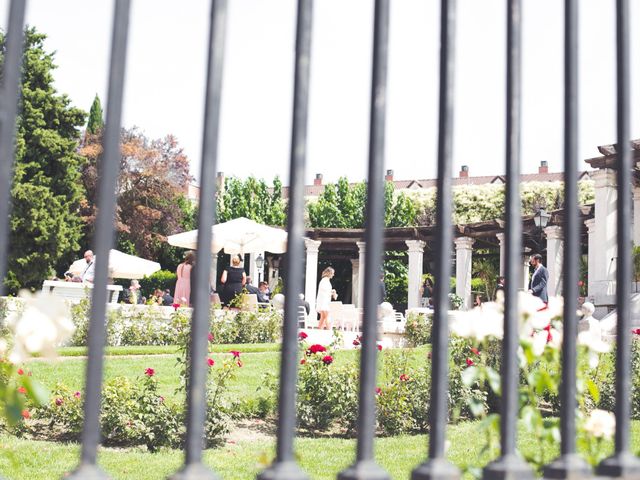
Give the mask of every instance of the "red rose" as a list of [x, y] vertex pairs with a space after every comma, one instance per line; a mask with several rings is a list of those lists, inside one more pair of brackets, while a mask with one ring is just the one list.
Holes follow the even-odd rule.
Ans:
[[61, 406], [63, 403], [63, 399], [61, 397], [57, 397], [55, 400], [55, 403], [57, 406]]
[[20, 367], [17, 371], [18, 375], [23, 375], [24, 373], [23, 369], [21, 368]]
[[354, 339], [352, 343], [353, 343], [354, 346], [358, 346], [360, 345], [360, 341], [356, 338], [357, 339]]
[[303, 359], [301, 359], [300, 364], [303, 365], [307, 362], [306, 361], [303, 357]]
[[409, 380], [410, 379], [409, 376], [403, 373], [403, 374], [400, 375], [399, 380], [405, 382]]
[[26, 394], [27, 392], [26, 388], [23, 386], [19, 386], [17, 390], [18, 392], [18, 393], [22, 394]]
[[474, 364], [473, 360], [469, 358], [466, 359], [466, 364], [469, 366], [473, 366]]
[[322, 360], [325, 365], [330, 365], [333, 361], [333, 357], [329, 355], [325, 355]]
[[474, 354], [479, 356], [480, 354], [479, 350], [475, 347], [470, 347], [471, 352], [474, 353]]
[[382, 351], [382, 347], [383, 348], [381, 344], [377, 344], [377, 347], [378, 351]]
[[73, 395], [74, 397], [79, 399], [81, 396], [81, 395], [80, 391], [75, 391]]
[[23, 409], [25, 410], [22, 410], [21, 414], [23, 418], [28, 419], [31, 417], [30, 413], [27, 409]]
[[375, 392], [378, 395], [382, 394], [381, 393], [381, 389], [380, 387], [376, 387]]
[[174, 309], [174, 310], [178, 311], [176, 310], [182, 305], [179, 303], [173, 303], [172, 306]]
[[213, 342], [214, 340], [214, 338], [212, 334], [210, 333], [208, 333], [208, 340], [209, 342]]
[[308, 336], [305, 332], [301, 331], [298, 335], [299, 340], [303, 340], [307, 338], [308, 338]]
[[228, 352], [232, 354], [234, 358], [239, 358], [241, 353], [241, 352], [233, 350], [233, 351]]
[[631, 331], [633, 334], [640, 335], [640, 328], [636, 328], [638, 329], [635, 329]]
[[583, 287], [584, 286], [584, 282], [582, 281], [578, 281], [578, 285], [579, 287]]
[[547, 331], [547, 343], [550, 343], [552, 340], [551, 327], [552, 329], [551, 324], [550, 324], [543, 328], [543, 330]]
[[311, 345], [308, 351], [312, 354], [324, 352], [326, 352], [326, 348], [323, 346], [319, 344], [313, 344], [315, 345]]
[[207, 363], [209, 367], [210, 367], [214, 366], [215, 363], [213, 359], [211, 358], [207, 358]]
[[152, 368], [147, 368], [145, 371], [145, 375], [149, 377], [150, 377], [154, 376], [155, 372], [156, 371]]

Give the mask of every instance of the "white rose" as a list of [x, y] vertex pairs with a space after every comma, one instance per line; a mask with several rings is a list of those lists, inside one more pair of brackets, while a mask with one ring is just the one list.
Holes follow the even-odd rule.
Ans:
[[615, 416], [612, 412], [596, 409], [591, 412], [589, 417], [584, 424], [584, 428], [587, 433], [597, 438], [612, 438], [614, 434], [616, 422]]

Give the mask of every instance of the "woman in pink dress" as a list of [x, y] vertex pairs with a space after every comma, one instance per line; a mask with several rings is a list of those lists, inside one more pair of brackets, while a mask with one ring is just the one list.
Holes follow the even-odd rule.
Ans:
[[195, 255], [193, 251], [188, 251], [185, 256], [184, 262], [178, 265], [176, 275], [177, 273], [177, 278], [174, 296], [174, 302], [184, 306], [190, 306], [190, 275], [195, 259]]

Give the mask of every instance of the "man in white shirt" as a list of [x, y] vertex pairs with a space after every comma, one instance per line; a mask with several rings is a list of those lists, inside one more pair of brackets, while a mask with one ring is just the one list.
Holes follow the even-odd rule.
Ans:
[[84, 254], [84, 258], [87, 264], [85, 269], [81, 276], [82, 281], [88, 283], [94, 283], [95, 267], [95, 258], [93, 253], [91, 250], [87, 250]]

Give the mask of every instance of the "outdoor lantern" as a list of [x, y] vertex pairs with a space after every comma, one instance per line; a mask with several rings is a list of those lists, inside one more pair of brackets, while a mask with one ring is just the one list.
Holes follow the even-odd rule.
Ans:
[[542, 208], [538, 210], [534, 216], [534, 222], [536, 227], [539, 228], [545, 228], [547, 225], [551, 217], [551, 215], [546, 212], [543, 208]]
[[258, 254], [258, 255], [255, 260], [255, 262], [257, 269], [261, 270], [263, 268], [264, 264], [264, 259], [261, 254]]

